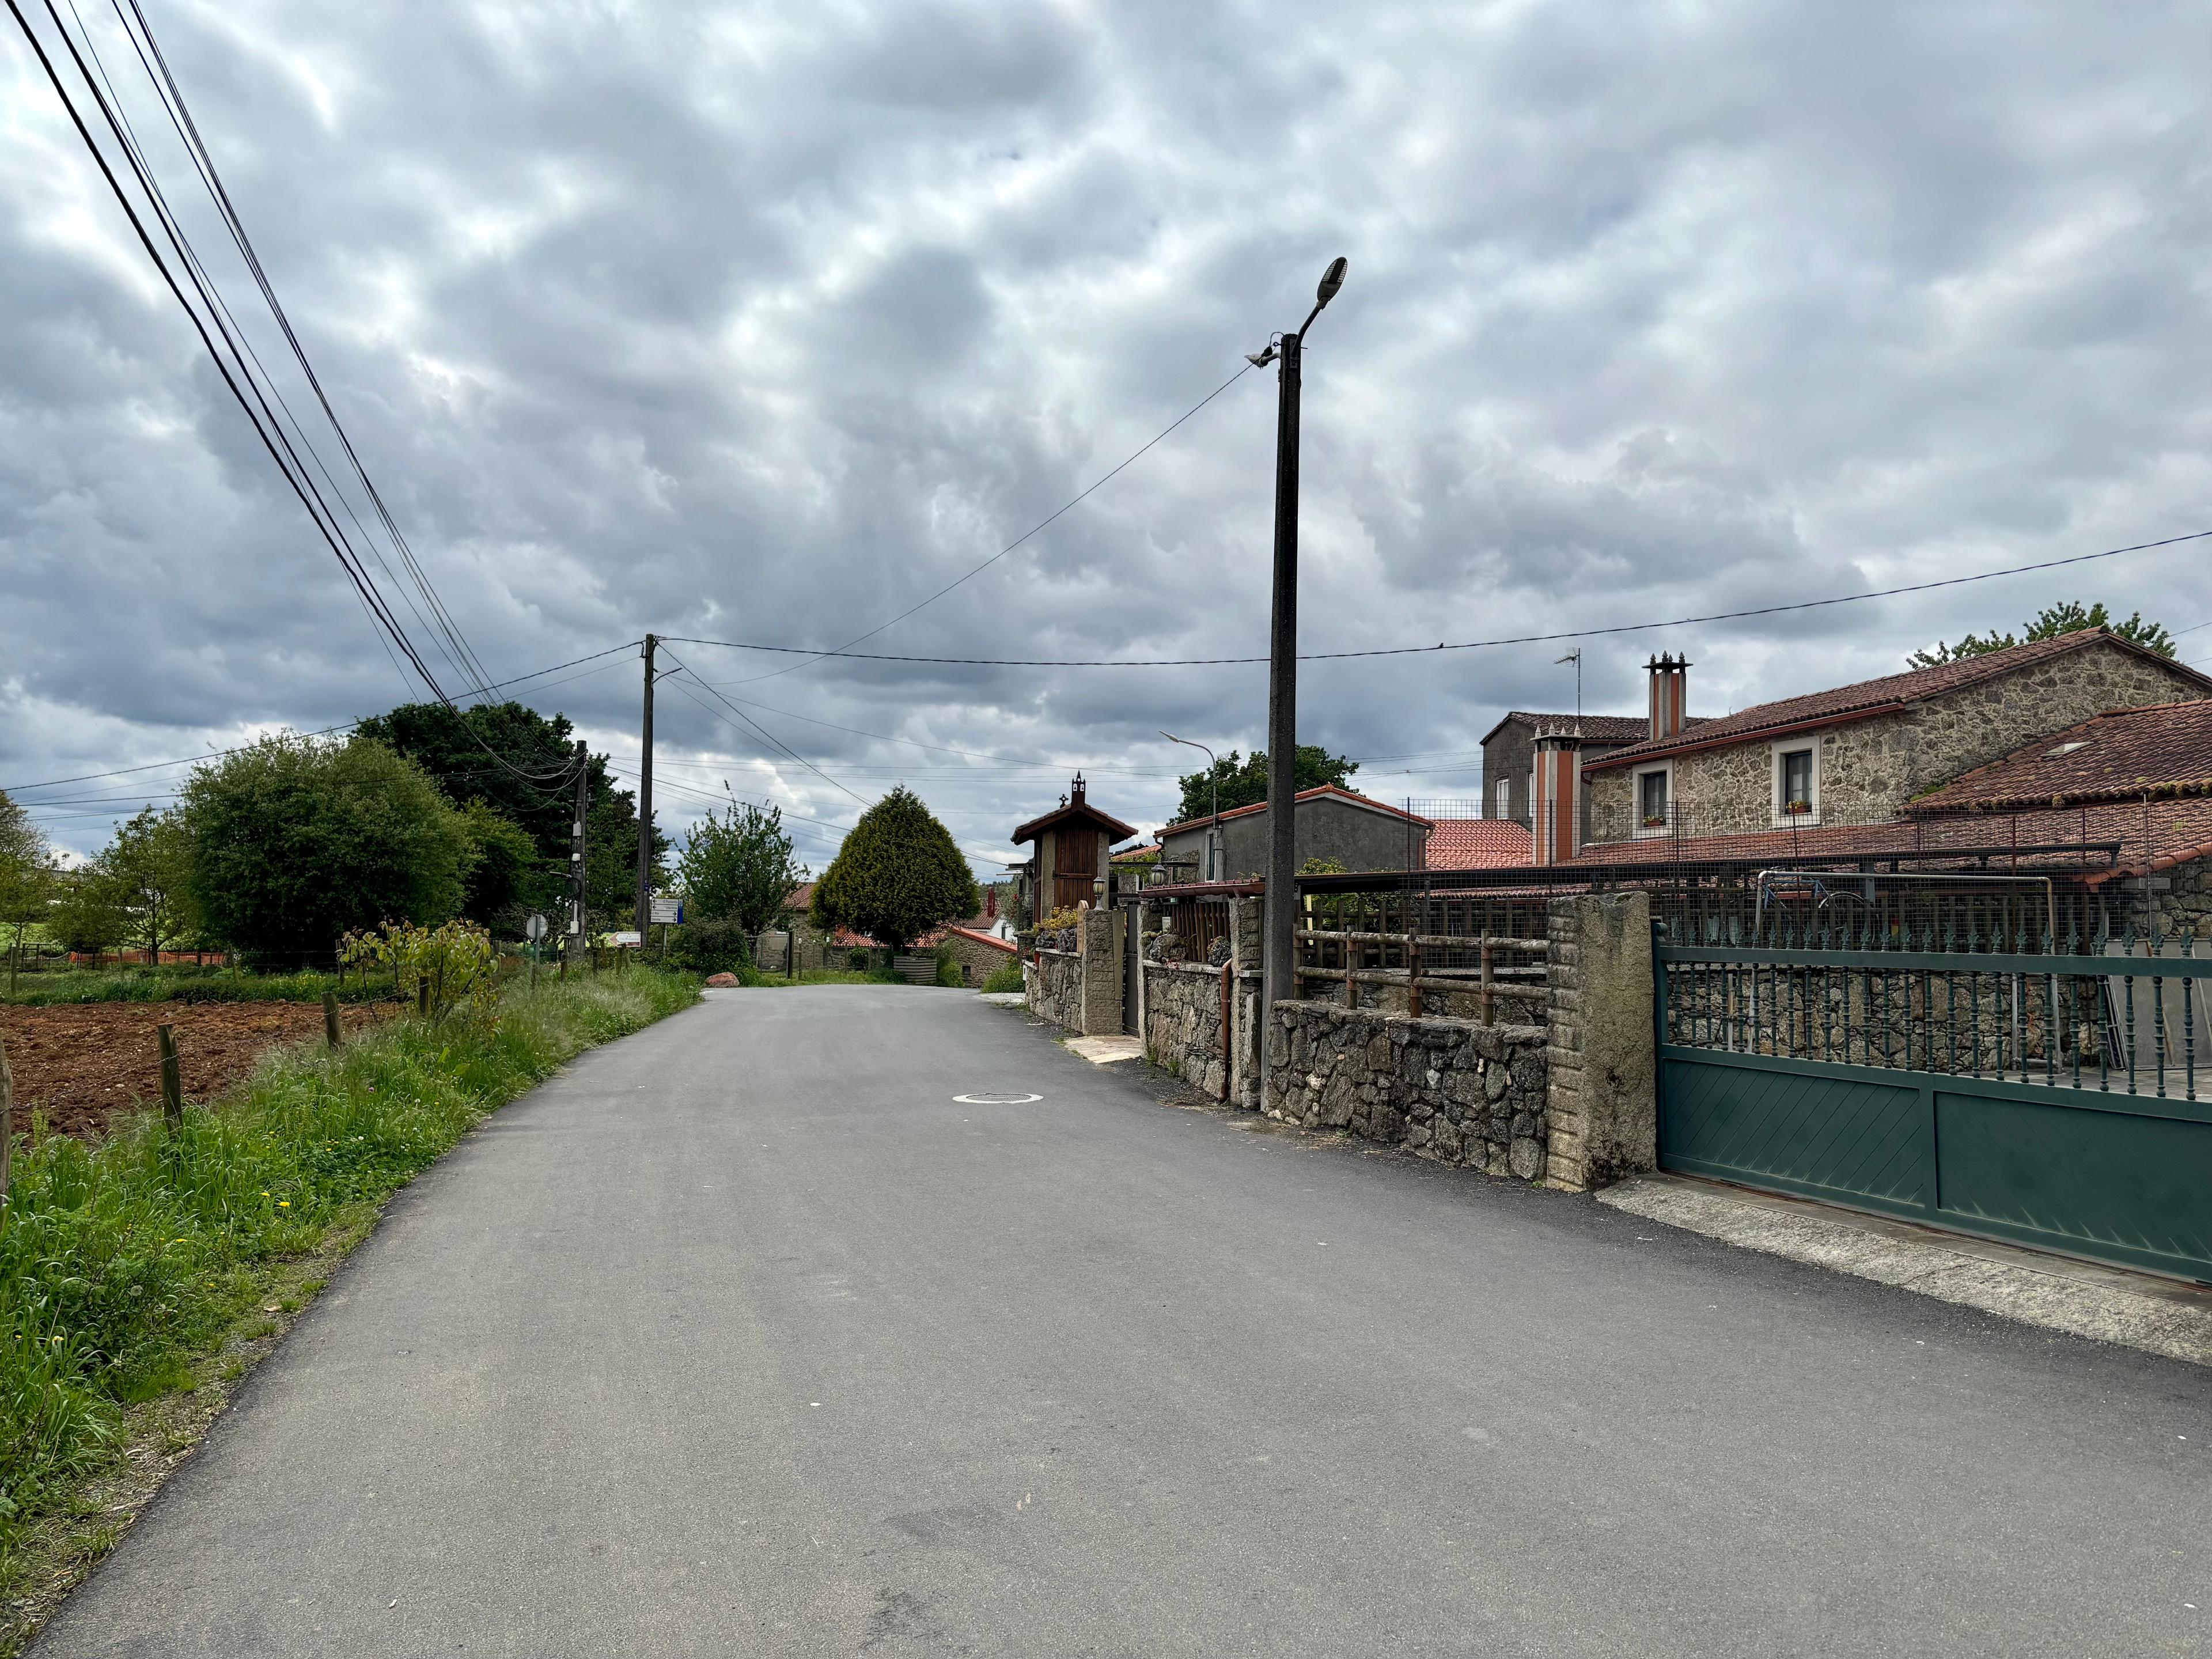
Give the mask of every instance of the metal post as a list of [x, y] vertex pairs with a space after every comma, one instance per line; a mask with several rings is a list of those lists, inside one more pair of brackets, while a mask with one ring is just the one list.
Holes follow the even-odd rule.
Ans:
[[641, 734], [635, 915], [635, 925], [641, 944], [649, 931], [653, 860], [653, 783], [655, 656], [657, 636], [648, 632], [644, 638]]
[[1281, 338], [1268, 709], [1269, 765], [1268, 785], [1269, 853], [1266, 885], [1261, 1027], [1263, 1056], [1275, 1002], [1295, 996], [1297, 914], [1296, 823], [1296, 671], [1297, 652], [1298, 464], [1302, 340], [1293, 332]]

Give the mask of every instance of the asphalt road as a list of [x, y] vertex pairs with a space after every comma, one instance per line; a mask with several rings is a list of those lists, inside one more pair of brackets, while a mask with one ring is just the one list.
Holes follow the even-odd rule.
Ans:
[[[823, 988], [728, 994], [605, 1050], [501, 1114], [410, 1189], [34, 1650], [43, 1659], [100, 1655], [2135, 1655], [2212, 1653], [2212, 1373], [2041, 1331], [1678, 1232], [1573, 1198], [1160, 1104], [1156, 1077], [1074, 1059], [1023, 1017], [951, 991]], [[961, 1104], [981, 1091], [1036, 1092], [1033, 1104]]]

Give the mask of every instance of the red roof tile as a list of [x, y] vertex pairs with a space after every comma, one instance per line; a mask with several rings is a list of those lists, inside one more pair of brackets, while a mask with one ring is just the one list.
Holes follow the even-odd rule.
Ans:
[[2071, 728], [2040, 738], [1998, 761], [1975, 769], [1910, 804], [1905, 810], [1914, 815], [2060, 805], [2081, 802], [2212, 793], [2212, 698], [2111, 711]]
[[1476, 869], [1529, 865], [1533, 860], [1533, 839], [1528, 825], [1510, 818], [1437, 819], [1427, 843], [1427, 866], [1435, 869]]
[[2057, 657], [2103, 644], [2141, 655], [2171, 669], [2212, 696], [2212, 679], [2102, 629], [2091, 628], [1997, 652], [1754, 706], [1705, 723], [1671, 739], [1636, 744], [1589, 762], [1588, 769], [1607, 769], [1651, 757], [1752, 740], [1789, 729], [1837, 723], [1899, 710], [1911, 703], [2021, 671]]
[[[1784, 868], [1798, 859], [1830, 859], [1857, 854], [1938, 855], [1946, 848], [2002, 848], [2009, 845], [2058, 847], [2118, 842], [2118, 866], [2091, 874], [2092, 885], [2117, 874], [2142, 873], [2212, 854], [2212, 798], [2117, 801], [1991, 815], [1958, 814], [1877, 823], [1595, 844], [1584, 847], [1575, 862], [1601, 865], [1761, 860]], [[2031, 860], [2040, 866], [2071, 865], [2071, 852]]]
[[[1586, 744], [1623, 745], [1644, 741], [1649, 730], [1649, 717], [1559, 713], [1540, 713], [1516, 710], [1509, 713], [1484, 736], [1485, 743], [1506, 725], [1518, 720], [1548, 731], [1578, 726]], [[1686, 726], [1692, 728], [1709, 723], [1711, 717], [1688, 717]]]

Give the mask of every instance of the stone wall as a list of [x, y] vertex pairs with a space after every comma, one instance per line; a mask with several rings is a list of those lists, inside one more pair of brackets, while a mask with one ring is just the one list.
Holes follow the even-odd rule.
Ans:
[[1078, 953], [1040, 949], [1023, 965], [1029, 1011], [1065, 1029], [1080, 1030], [1083, 1003], [1083, 959]]
[[1269, 1042], [1267, 1115], [1314, 1129], [1338, 1128], [1382, 1144], [1400, 1145], [1431, 1160], [1536, 1181], [1545, 1178], [1547, 1164], [1546, 1032], [1539, 1026], [1479, 1025], [1455, 1019], [1421, 1018], [1299, 1001], [1277, 1003]]
[[[1819, 748], [1820, 823], [1829, 824], [1879, 823], [1894, 819], [1913, 797], [2048, 734], [2114, 708], [2192, 699], [2203, 692], [2178, 671], [2110, 643], [2100, 643], [2043, 661], [1989, 682], [1931, 696], [1896, 714], [1847, 722], [1825, 731], [1791, 734], [1786, 743]], [[1673, 801], [1688, 834], [1739, 833], [1774, 828], [1771, 740], [1761, 735], [1729, 746], [1674, 756]], [[1622, 834], [1632, 822], [1633, 768], [1623, 767], [1589, 774], [1585, 780], [1592, 823], [1597, 833]]]
[[[1229, 1090], [1229, 1044], [1224, 1042], [1222, 1022], [1224, 975], [1234, 974], [1231, 966], [1145, 963], [1145, 1050], [1149, 1062], [1184, 1079], [1202, 1092], [1217, 1100], [1225, 1098]], [[1233, 982], [1231, 1021], [1234, 1024]]]

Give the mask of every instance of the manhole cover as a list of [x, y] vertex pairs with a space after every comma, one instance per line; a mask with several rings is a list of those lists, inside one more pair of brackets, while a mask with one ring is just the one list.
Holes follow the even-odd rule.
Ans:
[[973, 1094], [965, 1094], [953, 1097], [956, 1103], [979, 1104], [1017, 1104], [1031, 1103], [1040, 1101], [1042, 1096], [1034, 1093], [994, 1092], [980, 1092]]

